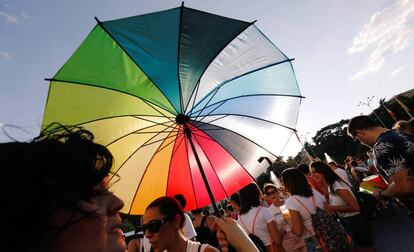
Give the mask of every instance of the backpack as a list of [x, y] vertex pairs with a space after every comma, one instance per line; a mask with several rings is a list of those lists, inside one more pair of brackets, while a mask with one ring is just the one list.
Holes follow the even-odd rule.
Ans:
[[[266, 252], [266, 247], [263, 242], [259, 237], [254, 234], [254, 230], [256, 219], [262, 207], [259, 207], [259, 208], [255, 215], [251, 232], [248, 232], [249, 237], [255, 245], [259, 252]], [[240, 215], [239, 218], [245, 230], [248, 231], [248, 230], [243, 221]]]
[[[310, 214], [313, 226], [315, 233], [314, 239], [320, 244], [324, 252], [347, 252], [351, 250], [351, 245], [348, 239], [348, 235], [340, 223], [334, 217], [329, 215], [326, 211], [316, 206], [315, 200], [313, 196], [312, 197], [313, 206], [317, 209], [313, 215], [310, 211], [299, 199], [295, 198], [306, 210]], [[304, 227], [309, 234], [311, 234], [310, 230], [304, 225]]]
[[375, 197], [368, 193], [361, 191], [356, 190], [350, 185], [347, 182], [343, 181], [345, 184], [349, 186], [357, 201], [360, 207], [360, 214], [367, 220], [373, 220], [377, 218], [380, 212], [380, 207], [379, 202]]
[[363, 217], [367, 220], [373, 220], [377, 218], [380, 212], [380, 210], [379, 201], [373, 196], [367, 193], [359, 191], [353, 191], [354, 194], [360, 207], [360, 212]]

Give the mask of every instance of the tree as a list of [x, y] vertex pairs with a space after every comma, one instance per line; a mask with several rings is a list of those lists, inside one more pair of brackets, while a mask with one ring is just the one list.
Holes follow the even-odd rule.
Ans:
[[326, 126], [318, 131], [312, 139], [314, 143], [313, 145], [308, 143], [305, 147], [309, 153], [314, 153], [319, 159], [324, 160], [325, 158], [325, 152], [336, 161], [340, 163], [348, 156], [360, 156], [365, 154], [368, 149], [367, 147], [363, 146], [359, 143], [352, 140], [347, 134], [347, 125], [350, 119], [344, 119], [336, 123]]

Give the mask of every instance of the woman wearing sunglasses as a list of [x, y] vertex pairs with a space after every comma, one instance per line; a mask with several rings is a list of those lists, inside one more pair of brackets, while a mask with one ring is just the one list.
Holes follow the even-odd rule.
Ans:
[[149, 240], [155, 252], [160, 252], [165, 250], [169, 252], [218, 252], [217, 249], [207, 244], [203, 244], [189, 240], [183, 234], [182, 229], [185, 219], [183, 210], [176, 199], [167, 196], [165, 197], [161, 197], [153, 201], [147, 208], [143, 217], [143, 225], [142, 227], [144, 234]]

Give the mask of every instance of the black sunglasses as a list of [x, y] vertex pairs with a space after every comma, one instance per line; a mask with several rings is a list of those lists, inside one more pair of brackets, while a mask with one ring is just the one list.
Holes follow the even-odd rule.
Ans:
[[147, 224], [143, 224], [141, 227], [144, 234], [145, 234], [146, 230], [147, 231], [151, 233], [156, 233], [160, 231], [161, 226], [167, 222], [168, 218], [165, 218], [161, 219], [157, 219], [149, 221]]

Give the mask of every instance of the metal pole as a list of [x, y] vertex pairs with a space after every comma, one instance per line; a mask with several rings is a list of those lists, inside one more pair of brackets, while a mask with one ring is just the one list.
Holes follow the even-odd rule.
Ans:
[[306, 149], [304, 145], [300, 139], [297, 133], [297, 131], [294, 131], [294, 133], [297, 138], [299, 142], [302, 146], [304, 151], [305, 151], [306, 155], [308, 158], [311, 163], [313, 159], [312, 159], [310, 155]]
[[216, 202], [214, 198], [213, 194], [210, 187], [209, 186], [207, 178], [204, 171], [202, 167], [202, 165], [196, 150], [192, 139], [191, 131], [186, 124], [185, 126], [184, 124], [184, 132], [186, 135], [190, 143], [191, 148], [195, 158], [198, 166], [205, 185], [211, 201], [213, 206], [214, 212], [216, 216], [220, 217], [220, 214], [218, 208], [215, 203]]
[[387, 127], [384, 123], [375, 112], [376, 111], [372, 109], [368, 103], [367, 105], [372, 111], [375, 116], [384, 128], [388, 128]]

